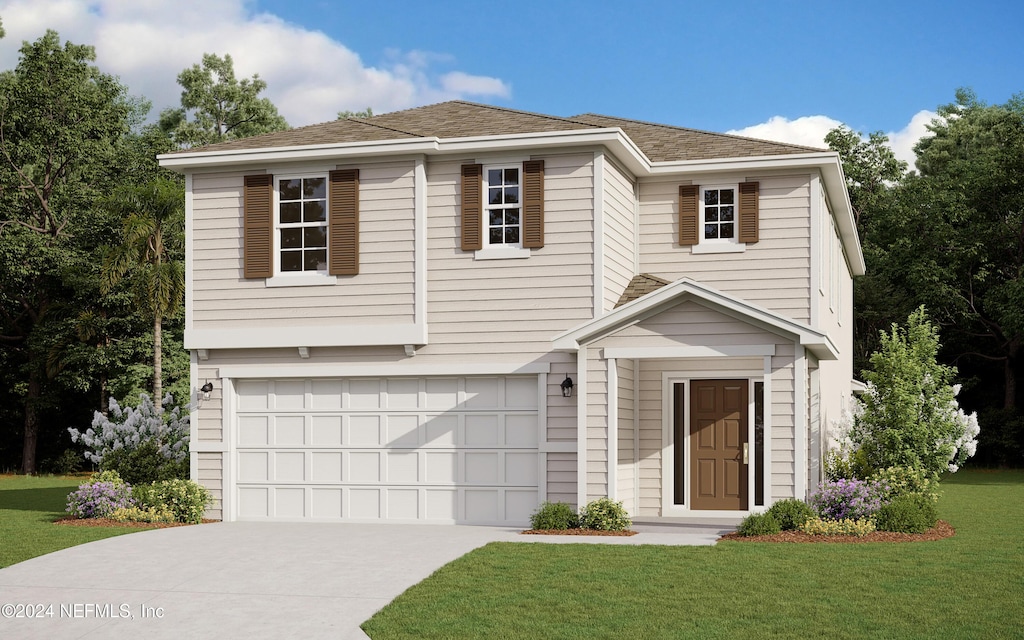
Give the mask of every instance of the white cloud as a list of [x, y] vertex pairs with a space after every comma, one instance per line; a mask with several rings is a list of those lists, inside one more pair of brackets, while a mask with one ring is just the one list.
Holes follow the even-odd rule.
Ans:
[[750, 126], [737, 130], [731, 130], [725, 133], [818, 148], [828, 148], [823, 139], [827, 133], [842, 123], [824, 115], [803, 116], [791, 121], [781, 116], [773, 116], [767, 122]]
[[[824, 138], [828, 132], [844, 123], [823, 115], [801, 117], [791, 120], [781, 116], [773, 116], [766, 122], [726, 132], [730, 134], [820, 148], [827, 148]], [[937, 114], [926, 109], [916, 113], [905, 127], [899, 131], [886, 133], [890, 147], [897, 158], [906, 162], [912, 170], [914, 166], [915, 157], [913, 149], [919, 139], [929, 133], [925, 127]]]
[[895, 156], [899, 159], [907, 162], [909, 168], [913, 169], [916, 158], [914, 153], [913, 148], [921, 138], [932, 134], [925, 128], [932, 120], [938, 117], [937, 113], [926, 110], [921, 110], [914, 115], [906, 126], [899, 131], [886, 133], [889, 139], [889, 145], [893, 150]]
[[231, 54], [239, 78], [258, 73], [269, 85], [265, 93], [294, 127], [334, 119], [338, 111], [371, 108], [377, 113], [467, 96], [508, 98], [512, 90], [500, 79], [454, 71], [440, 73], [434, 66], [455, 63], [449, 55], [429, 52], [389, 50], [382, 66], [364, 64], [359, 55], [322, 32], [309, 30], [268, 13], [256, 13], [245, 0], [0, 0], [0, 12], [7, 35], [0, 43], [0, 68], [14, 68], [22, 41], [38, 39], [48, 27], [58, 31], [64, 41], [95, 45], [99, 69], [119, 76], [132, 93], [152, 100], [155, 112], [179, 103], [181, 89], [175, 81], [179, 71], [200, 61], [203, 53]]

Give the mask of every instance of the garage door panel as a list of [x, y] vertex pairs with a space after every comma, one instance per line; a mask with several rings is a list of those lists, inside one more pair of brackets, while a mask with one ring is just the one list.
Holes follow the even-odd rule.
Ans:
[[424, 427], [425, 431], [425, 445], [436, 447], [453, 447], [457, 442], [459, 427], [459, 418], [455, 415], [427, 415], [425, 419]]
[[311, 455], [311, 475], [309, 480], [316, 483], [339, 483], [343, 482], [343, 453], [339, 451], [337, 452], [313, 452]]
[[499, 445], [499, 416], [495, 414], [491, 415], [485, 414], [474, 414], [465, 416], [464, 436], [463, 443], [468, 446], [479, 446], [494, 447]]
[[379, 415], [354, 415], [349, 418], [349, 436], [347, 444], [351, 446], [368, 446], [377, 447], [382, 444], [381, 431], [382, 422], [383, 417]]
[[278, 446], [302, 446], [306, 444], [305, 431], [305, 417], [300, 415], [298, 416], [277, 416], [274, 422], [274, 444]]
[[270, 418], [267, 416], [243, 416], [239, 418], [238, 442], [239, 446], [266, 446], [270, 444], [269, 435], [269, 424]]
[[235, 380], [235, 516], [248, 519], [388, 520], [526, 524], [537, 503], [540, 459], [537, 450], [539, 429], [538, 382], [535, 376], [376, 379]]
[[392, 448], [408, 448], [413, 449], [419, 447], [420, 443], [419, 432], [419, 419], [417, 415], [388, 415], [386, 422], [387, 439], [385, 446]]
[[312, 416], [311, 439], [311, 444], [315, 446], [341, 446], [343, 443], [342, 433], [343, 427], [343, 420], [341, 415], [330, 415], [328, 416]]
[[420, 454], [416, 452], [401, 453], [395, 452], [386, 452], [387, 472], [387, 481], [392, 483], [413, 484], [419, 482], [419, 460]]

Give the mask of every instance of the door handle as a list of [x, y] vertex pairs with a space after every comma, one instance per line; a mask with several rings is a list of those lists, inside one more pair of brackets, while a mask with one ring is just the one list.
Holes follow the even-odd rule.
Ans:
[[748, 460], [749, 454], [749, 443], [743, 443], [743, 464], [749, 464]]

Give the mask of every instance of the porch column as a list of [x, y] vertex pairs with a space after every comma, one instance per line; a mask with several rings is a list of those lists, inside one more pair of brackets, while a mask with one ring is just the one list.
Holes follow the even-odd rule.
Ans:
[[607, 479], [607, 495], [612, 500], [617, 500], [617, 471], [618, 449], [618, 383], [617, 364], [615, 358], [606, 358], [607, 368], [608, 400], [607, 411], [608, 415], [607, 442], [607, 462], [608, 466]]

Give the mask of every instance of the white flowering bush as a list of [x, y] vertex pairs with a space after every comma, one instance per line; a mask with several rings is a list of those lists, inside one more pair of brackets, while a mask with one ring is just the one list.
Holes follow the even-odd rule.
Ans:
[[909, 316], [906, 329], [893, 325], [891, 333], [881, 333], [881, 349], [871, 356], [872, 369], [864, 372], [868, 388], [862, 397], [854, 400], [850, 411], [844, 414], [836, 429], [838, 457], [851, 461], [851, 469], [860, 465], [872, 470], [900, 467], [921, 471], [936, 479], [944, 470], [955, 472], [976, 451], [979, 428], [976, 414], [965, 414], [955, 398], [961, 387], [951, 384], [957, 370], [936, 362], [939, 345], [936, 328], [930, 323], [922, 306]]
[[[68, 429], [73, 442], [80, 442], [88, 448], [84, 457], [104, 469], [115, 469], [127, 481], [133, 483], [150, 482], [180, 475], [188, 459], [189, 417], [181, 415], [180, 406], [168, 411], [159, 411], [149, 396], [143, 393], [138, 407], [122, 407], [112, 397], [109, 406], [109, 417], [95, 411], [92, 427], [83, 432], [73, 428]], [[169, 405], [173, 400], [169, 393], [162, 404]]]

